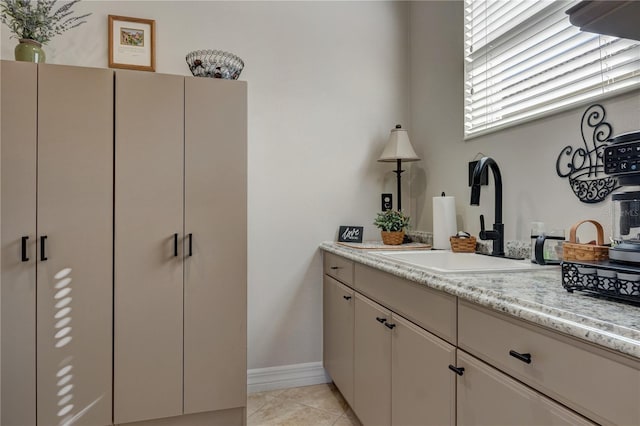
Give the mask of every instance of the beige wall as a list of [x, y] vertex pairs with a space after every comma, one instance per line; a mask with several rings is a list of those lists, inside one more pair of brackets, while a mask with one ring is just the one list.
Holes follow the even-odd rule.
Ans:
[[[378, 235], [370, 225], [379, 206], [381, 190], [394, 188], [390, 165], [375, 163], [394, 124], [408, 122], [408, 102], [406, 4], [394, 2], [294, 2], [82, 1], [74, 7], [79, 12], [92, 12], [88, 23], [56, 38], [45, 48], [49, 63], [107, 67], [107, 18], [109, 14], [155, 19], [157, 27], [157, 73], [190, 74], [183, 57], [191, 50], [210, 48], [232, 51], [247, 63], [240, 79], [248, 81], [249, 257], [248, 322], [249, 368], [256, 368], [322, 361], [321, 305], [322, 301], [320, 255], [317, 248], [321, 241], [335, 239], [340, 224], [366, 225], [369, 239]], [[3, 24], [0, 47], [2, 59], [13, 59], [14, 43]]]
[[[1, 164], [2, 163], [0, 160], [0, 224], [2, 219], [1, 215], [2, 207], [2, 194], [1, 187], [2, 189], [1, 175], [2, 177]], [[1, 101], [0, 104], [0, 128], [2, 125], [2, 112]], [[2, 339], [0, 334], [0, 365], [2, 365], [1, 354], [2, 353], [1, 346]], [[0, 402], [0, 420], [2, 417], [2, 407]], [[0, 288], [2, 288], [2, 284], [1, 275], [3, 274], [0, 274]], [[1, 386], [0, 387], [0, 401], [2, 401]], [[2, 240], [1, 227], [0, 228], [0, 242]], [[1, 300], [1, 296], [2, 292], [0, 290], [0, 306], [2, 305]], [[2, 261], [0, 256], [0, 270], [2, 267]], [[2, 145], [2, 140], [0, 135], [0, 148]], [[0, 310], [0, 318], [1, 320], [2, 315]], [[1, 322], [0, 320], [0, 329], [2, 329]], [[2, 374], [0, 370], [0, 376]]]
[[[567, 229], [580, 219], [593, 218], [601, 222], [605, 228], [608, 239], [611, 227], [609, 199], [597, 204], [586, 204], [579, 201], [570, 189], [568, 181], [556, 175], [556, 159], [565, 146], [581, 147], [580, 119], [587, 105], [465, 142], [463, 136], [463, 11], [462, 2], [412, 2], [410, 6], [410, 84], [411, 138], [424, 161], [415, 164], [412, 175], [420, 187], [412, 187], [414, 205], [419, 229], [432, 230], [432, 197], [437, 196], [443, 191], [456, 197], [459, 228], [477, 235], [479, 228], [479, 214], [484, 213], [488, 226], [494, 221], [493, 177], [488, 187], [482, 187], [480, 207], [469, 206], [470, 191], [468, 184], [467, 163], [481, 154], [493, 157], [500, 167], [503, 181], [503, 219], [507, 239], [529, 240], [530, 221], [542, 221], [552, 226]], [[635, 92], [600, 101], [607, 111], [607, 121], [613, 126], [614, 134], [640, 129], [640, 92]], [[587, 228], [582, 238], [592, 238]]]
[[[488, 223], [493, 221], [493, 188], [483, 187], [480, 207], [468, 206], [467, 163], [481, 152], [498, 160], [504, 180], [504, 219], [507, 238], [528, 239], [529, 222], [536, 219], [567, 228], [578, 219], [592, 217], [602, 221], [609, 230], [609, 202], [590, 206], [577, 201], [566, 181], [555, 175], [555, 161], [562, 147], [579, 143], [579, 121], [583, 107], [464, 143], [462, 121], [462, 2], [281, 2], [85, 1], [76, 5], [77, 12], [92, 11], [89, 23], [54, 39], [46, 49], [49, 63], [107, 67], [107, 14], [155, 19], [157, 24], [157, 72], [188, 75], [183, 56], [192, 49], [209, 48], [228, 50], [241, 56], [247, 65], [240, 78], [249, 83], [249, 369], [321, 361], [321, 272], [318, 242], [335, 238], [339, 224], [366, 225], [366, 239], [378, 238], [370, 223], [379, 207], [379, 195], [383, 190], [395, 193], [393, 165], [376, 163], [390, 130], [397, 122], [409, 126], [411, 140], [423, 161], [407, 164], [403, 205], [410, 206], [416, 229], [431, 230], [431, 198], [443, 192], [456, 196], [460, 228], [478, 233], [478, 214], [485, 213]], [[640, 128], [640, 95], [636, 92], [603, 102], [616, 133]], [[15, 42], [2, 25], [0, 52], [2, 59], [12, 59]]]

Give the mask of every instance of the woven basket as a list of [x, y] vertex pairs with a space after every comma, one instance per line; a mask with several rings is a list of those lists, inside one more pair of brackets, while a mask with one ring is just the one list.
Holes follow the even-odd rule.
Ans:
[[450, 239], [451, 248], [453, 252], [475, 252], [476, 248], [476, 238], [472, 236], [467, 238], [463, 238], [456, 236], [452, 236]]
[[405, 233], [404, 232], [404, 231], [393, 232], [381, 231], [382, 240], [385, 245], [399, 245], [403, 243]]
[[[571, 227], [569, 241], [563, 242], [563, 260], [568, 261], [576, 260], [579, 261], [596, 261], [607, 260], [608, 258], [609, 247], [604, 245], [604, 233], [602, 225], [598, 222], [594, 220], [584, 220], [575, 224]], [[586, 222], [592, 223], [596, 227], [597, 235], [597, 239], [596, 244], [585, 244], [577, 243], [576, 233], [579, 226]]]

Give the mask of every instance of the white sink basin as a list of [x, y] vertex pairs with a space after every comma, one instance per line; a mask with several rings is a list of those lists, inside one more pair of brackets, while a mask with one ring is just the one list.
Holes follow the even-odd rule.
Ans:
[[473, 253], [456, 253], [449, 251], [429, 251], [395, 251], [371, 252], [371, 254], [378, 255], [412, 266], [429, 269], [439, 273], [483, 273], [506, 272], [533, 271], [548, 267], [532, 263], [529, 259], [521, 260], [516, 260], [477, 254]]

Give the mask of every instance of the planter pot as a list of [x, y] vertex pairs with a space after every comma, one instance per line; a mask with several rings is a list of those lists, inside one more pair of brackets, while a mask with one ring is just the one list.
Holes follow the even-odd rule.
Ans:
[[382, 240], [385, 245], [398, 245], [402, 244], [404, 238], [405, 232], [403, 231], [393, 232], [381, 231]]
[[16, 61], [20, 61], [40, 63], [45, 63], [45, 53], [42, 48], [42, 44], [34, 40], [28, 39], [20, 39], [19, 43], [16, 47], [14, 52]]

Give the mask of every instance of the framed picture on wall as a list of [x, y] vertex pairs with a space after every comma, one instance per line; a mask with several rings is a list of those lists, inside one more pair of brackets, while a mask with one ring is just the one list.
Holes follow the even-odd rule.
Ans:
[[146, 19], [110, 15], [108, 16], [109, 46], [109, 67], [148, 71], [155, 71], [155, 21]]

